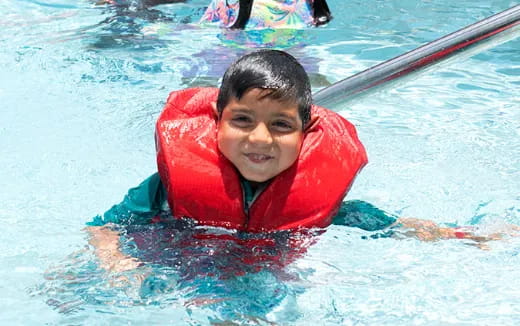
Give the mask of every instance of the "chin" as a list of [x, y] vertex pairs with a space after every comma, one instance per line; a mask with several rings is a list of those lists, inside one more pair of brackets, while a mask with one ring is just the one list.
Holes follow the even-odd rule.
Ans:
[[245, 178], [247, 181], [261, 183], [266, 181], [270, 179], [271, 178]]
[[246, 175], [242, 174], [242, 175], [247, 181], [254, 182], [259, 182], [259, 183], [267, 181], [271, 179], [273, 177], [271, 176], [266, 176], [250, 175]]

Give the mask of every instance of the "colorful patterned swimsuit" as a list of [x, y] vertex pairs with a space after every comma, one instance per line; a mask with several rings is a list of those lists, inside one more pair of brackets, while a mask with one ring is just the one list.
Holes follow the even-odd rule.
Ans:
[[[314, 25], [313, 11], [312, 7], [314, 0], [254, 0], [252, 6], [250, 15], [245, 26], [246, 29], [281, 28], [299, 29]], [[221, 27], [231, 28], [239, 15], [239, 0], [212, 0], [206, 11], [201, 19], [200, 23], [219, 23]]]

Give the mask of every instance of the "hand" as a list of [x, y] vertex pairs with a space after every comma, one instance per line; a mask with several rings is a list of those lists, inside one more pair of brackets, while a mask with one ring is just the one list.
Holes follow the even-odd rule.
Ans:
[[423, 241], [433, 241], [441, 239], [452, 239], [457, 237], [452, 228], [447, 228], [439, 227], [435, 222], [427, 220], [423, 220], [415, 218], [399, 218], [393, 225], [398, 225], [403, 228], [408, 229], [405, 234], [409, 236], [413, 236]]
[[119, 247], [119, 233], [106, 226], [101, 227], [87, 227], [86, 230], [90, 235], [89, 243], [94, 247], [95, 253], [99, 260], [100, 267], [108, 271], [117, 273], [135, 269], [143, 264], [137, 259], [122, 253]]
[[99, 0], [94, 4], [98, 5], [113, 4], [113, 0]]
[[399, 218], [394, 225], [398, 225], [408, 230], [404, 234], [416, 237], [421, 240], [426, 241], [435, 241], [441, 239], [468, 239], [480, 243], [503, 239], [504, 236], [520, 236], [520, 227], [515, 225], [509, 224], [497, 232], [492, 233], [485, 235], [475, 234], [476, 229], [471, 227], [456, 228], [442, 227], [432, 221], [413, 218]]
[[104, 269], [108, 271], [118, 273], [126, 271], [135, 269], [143, 264], [136, 258], [122, 254], [120, 251], [101, 250], [96, 254], [100, 262], [99, 266]]

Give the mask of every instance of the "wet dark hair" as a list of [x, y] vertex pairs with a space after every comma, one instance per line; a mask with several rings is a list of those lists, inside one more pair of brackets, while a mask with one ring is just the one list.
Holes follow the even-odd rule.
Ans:
[[224, 75], [217, 100], [217, 109], [220, 116], [225, 107], [233, 97], [240, 100], [247, 91], [255, 88], [273, 90], [265, 96], [284, 102], [295, 102], [298, 106], [298, 111], [304, 127], [310, 119], [310, 113], [312, 102], [311, 88], [308, 76], [301, 64], [292, 56], [285, 52], [276, 50], [260, 50], [246, 55], [234, 62], [227, 70]]

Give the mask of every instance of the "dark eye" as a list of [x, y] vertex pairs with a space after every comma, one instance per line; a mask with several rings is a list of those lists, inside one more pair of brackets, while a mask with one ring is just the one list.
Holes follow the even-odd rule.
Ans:
[[293, 130], [293, 126], [291, 123], [284, 120], [278, 120], [274, 122], [273, 123], [272, 125], [276, 131], [283, 132], [288, 132]]
[[252, 122], [252, 120], [250, 117], [243, 115], [236, 115], [238, 116], [234, 116], [231, 120], [233, 124], [239, 127], [245, 127], [249, 126]]

